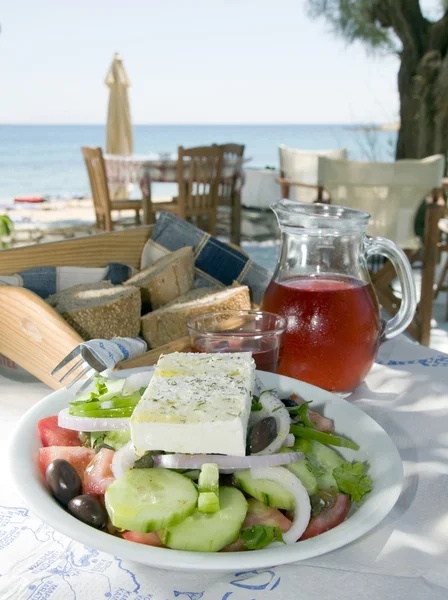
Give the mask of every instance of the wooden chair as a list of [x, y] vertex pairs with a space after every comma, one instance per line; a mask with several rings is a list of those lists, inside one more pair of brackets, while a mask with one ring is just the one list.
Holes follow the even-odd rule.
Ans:
[[[145, 211], [143, 200], [111, 200], [109, 192], [105, 164], [101, 148], [82, 147], [82, 151], [88, 172], [92, 194], [96, 217], [97, 229], [100, 231], [109, 232], [113, 230], [113, 223], [111, 213], [114, 210], [135, 210], [135, 220], [136, 224], [140, 224], [140, 210]], [[143, 222], [148, 223], [148, 219], [146, 217]]]
[[[438, 244], [438, 250], [442, 258], [448, 251], [448, 208], [445, 206], [442, 217], [438, 223], [439, 232], [441, 235], [441, 239]], [[437, 283], [434, 298], [435, 299], [437, 298], [440, 292], [448, 292], [448, 286], [447, 278], [448, 274], [448, 254], [443, 263]], [[448, 320], [448, 296], [447, 298], [445, 320]]]
[[[407, 330], [410, 335], [423, 345], [429, 345], [432, 313], [434, 278], [438, 255], [438, 242], [439, 238], [438, 223], [444, 208], [437, 203], [444, 169], [444, 158], [441, 154], [421, 160], [403, 160], [393, 163], [359, 162], [318, 157], [318, 184], [330, 193], [331, 203], [346, 206], [368, 212], [371, 216], [367, 234], [389, 238], [405, 251], [411, 263], [423, 259], [423, 267], [420, 300], [415, 318]], [[392, 316], [398, 312], [401, 300], [391, 285], [396, 276], [395, 272], [390, 262], [386, 261], [383, 267], [371, 276], [380, 304]], [[419, 205], [428, 195], [432, 196], [432, 202], [427, 207], [425, 232], [423, 245], [414, 230], [414, 219]]]
[[318, 160], [321, 155], [331, 159], [342, 160], [347, 159], [347, 153], [346, 149], [327, 150], [321, 150], [315, 151], [292, 148], [280, 144], [279, 149], [280, 177], [277, 181], [281, 186], [282, 198], [288, 199], [290, 196], [290, 188], [293, 187], [295, 200], [302, 202], [328, 201], [328, 197], [324, 198], [324, 191], [318, 182]]
[[154, 208], [158, 211], [165, 211], [173, 213], [186, 220], [196, 219], [199, 226], [204, 230], [208, 221], [208, 232], [212, 235], [216, 235], [216, 220], [219, 186], [222, 174], [223, 152], [217, 145], [208, 147], [200, 147], [184, 149], [181, 145], [178, 149], [177, 178], [179, 194], [169, 203], [157, 203]]
[[231, 216], [230, 239], [233, 244], [239, 246], [241, 239], [241, 188], [239, 187], [240, 179], [240, 172], [242, 165], [245, 146], [233, 143], [219, 145], [223, 152], [223, 170], [225, 165], [235, 165], [235, 172], [231, 178], [225, 178], [225, 172], [222, 180], [219, 185], [218, 200], [218, 205], [223, 206], [227, 206], [231, 208]]

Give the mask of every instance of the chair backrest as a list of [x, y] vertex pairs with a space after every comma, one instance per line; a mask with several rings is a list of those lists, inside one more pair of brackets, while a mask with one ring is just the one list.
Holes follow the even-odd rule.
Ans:
[[399, 160], [394, 163], [362, 162], [343, 160], [333, 160], [326, 157], [319, 157], [318, 174], [318, 183], [329, 192], [332, 203], [365, 211], [371, 214], [368, 230], [369, 235], [387, 237], [403, 248], [410, 249], [418, 249], [420, 242], [414, 231], [414, 221], [417, 210], [423, 199], [435, 189], [440, 188], [444, 170], [445, 158], [441, 155], [436, 155], [420, 160]]
[[[284, 145], [279, 145], [280, 173], [281, 177], [305, 184], [312, 185], [317, 185], [318, 181], [318, 160], [320, 156], [325, 156], [334, 159], [347, 159], [347, 149], [323, 150], [318, 150], [314, 151], [291, 148]], [[302, 202], [311, 202], [316, 200], [317, 196], [317, 192], [312, 189], [308, 189], [295, 186], [293, 188], [296, 200]]]
[[223, 160], [223, 151], [219, 146], [198, 147], [186, 149], [180, 146], [178, 150], [177, 177], [179, 189], [179, 215], [184, 218], [190, 214], [199, 214], [216, 210], [219, 184], [221, 179]]
[[98, 227], [107, 231], [112, 231], [111, 206], [105, 164], [101, 148], [82, 147], [82, 151], [88, 172]]
[[234, 143], [228, 143], [219, 145], [223, 153], [222, 178], [219, 185], [219, 202], [223, 204], [230, 204], [242, 167], [245, 146]]

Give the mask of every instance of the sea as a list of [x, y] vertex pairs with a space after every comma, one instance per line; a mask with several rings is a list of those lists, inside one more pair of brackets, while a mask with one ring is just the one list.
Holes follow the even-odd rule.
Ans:
[[[388, 161], [393, 160], [396, 140], [396, 132], [380, 131], [354, 124], [338, 125], [317, 125], [284, 124], [280, 125], [135, 125], [133, 129], [134, 135], [134, 152], [138, 154], [156, 154], [175, 153], [179, 145], [186, 147], [232, 142], [246, 144], [245, 156], [251, 159], [247, 167], [278, 167], [278, 146], [282, 144], [306, 150], [346, 148], [350, 158], [357, 160], [373, 160]], [[16, 196], [39, 195], [54, 199], [90, 196], [90, 190], [86, 171], [81, 152], [81, 146], [105, 146], [105, 125], [0, 125], [0, 205], [11, 204]], [[166, 195], [164, 184], [154, 184], [153, 195]]]

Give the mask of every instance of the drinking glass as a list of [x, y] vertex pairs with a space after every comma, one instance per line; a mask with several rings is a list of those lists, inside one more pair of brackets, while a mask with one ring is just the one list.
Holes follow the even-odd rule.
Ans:
[[251, 352], [258, 370], [275, 372], [281, 351], [283, 335], [286, 327], [286, 321], [280, 316], [270, 312], [254, 310], [237, 310], [208, 313], [194, 317], [187, 322], [191, 345], [194, 351], [208, 353], [233, 352]]

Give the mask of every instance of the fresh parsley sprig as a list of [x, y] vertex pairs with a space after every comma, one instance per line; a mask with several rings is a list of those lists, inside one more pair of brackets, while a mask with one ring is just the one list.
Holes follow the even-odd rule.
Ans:
[[333, 470], [333, 475], [338, 486], [339, 491], [350, 495], [351, 499], [355, 502], [359, 502], [363, 497], [363, 496], [371, 491], [373, 487], [372, 480], [365, 473], [367, 467], [365, 463], [359, 462], [355, 462], [351, 463], [347, 462]]
[[276, 526], [267, 526], [258, 524], [246, 529], [241, 532], [241, 537], [244, 541], [244, 547], [248, 550], [257, 550], [266, 547], [274, 541], [285, 543], [280, 528]]

